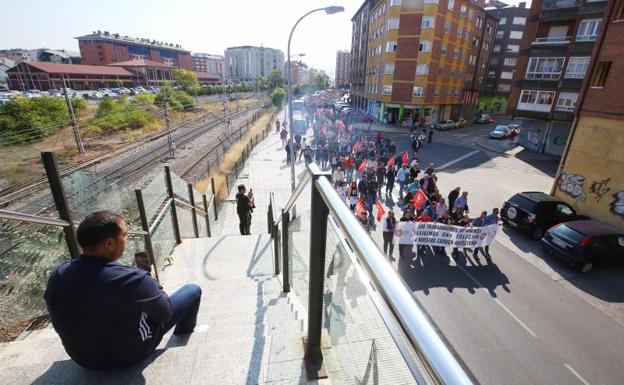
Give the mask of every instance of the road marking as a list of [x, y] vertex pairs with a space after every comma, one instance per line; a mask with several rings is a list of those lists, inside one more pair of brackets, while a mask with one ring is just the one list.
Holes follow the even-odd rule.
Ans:
[[[535, 338], [538, 336], [523, 322], [500, 301], [496, 298], [494, 298], [495, 303], [496, 303], [504, 310], [520, 325], [531, 335]], [[474, 282], [484, 291], [489, 293], [483, 284], [482, 284], [460, 265], [456, 265]]]
[[471, 152], [455, 159], [444, 164], [442, 166], [436, 167], [436, 171], [438, 171], [446, 168], [454, 164], [474, 155], [482, 151], [480, 150], [475, 150]]
[[572, 368], [569, 364], [565, 363], [564, 366], [573, 374], [585, 385], [590, 385], [590, 383], [584, 379], [581, 375]]

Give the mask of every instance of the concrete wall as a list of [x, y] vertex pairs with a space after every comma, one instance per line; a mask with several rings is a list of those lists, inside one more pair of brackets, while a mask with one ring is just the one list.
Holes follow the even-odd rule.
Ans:
[[624, 135], [622, 135], [622, 120], [608, 119], [582, 115], [579, 119], [578, 126], [570, 144], [569, 153], [563, 166], [561, 176], [555, 182], [555, 195], [571, 204], [581, 213], [624, 230]]

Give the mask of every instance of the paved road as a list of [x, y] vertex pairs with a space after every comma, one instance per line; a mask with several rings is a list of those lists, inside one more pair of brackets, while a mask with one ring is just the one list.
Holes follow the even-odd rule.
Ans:
[[[537, 243], [511, 229], [501, 228], [491, 251], [492, 261], [461, 256], [458, 260], [437, 258], [431, 255], [397, 267], [415, 295], [480, 381], [487, 384], [624, 384], [624, 266], [601, 267], [586, 276], [543, 253]], [[421, 165], [431, 162], [444, 169], [439, 172], [441, 191], [445, 194], [457, 185], [469, 191], [469, 202], [474, 214], [481, 210], [501, 206], [502, 202], [515, 192], [533, 190], [549, 192], [558, 162], [553, 159], [516, 148], [505, 154], [484, 150], [476, 145], [477, 139], [484, 139], [492, 125], [481, 125], [448, 132], [436, 132], [432, 145], [426, 144], [420, 153]], [[408, 134], [390, 134], [400, 151], [409, 146]], [[381, 234], [379, 228], [374, 237], [381, 243]]]

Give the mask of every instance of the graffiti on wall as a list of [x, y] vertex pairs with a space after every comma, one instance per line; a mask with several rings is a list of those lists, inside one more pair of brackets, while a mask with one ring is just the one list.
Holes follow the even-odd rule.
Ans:
[[575, 198], [579, 198], [583, 192], [583, 187], [585, 179], [583, 175], [580, 174], [566, 173], [565, 172], [560, 174], [559, 185], [560, 190], [569, 195]]
[[612, 203], [610, 204], [612, 212], [624, 218], [624, 191], [621, 191], [613, 195], [614, 199]]
[[594, 180], [591, 185], [589, 189], [589, 193], [593, 195], [595, 200], [599, 202], [602, 198], [605, 195], [612, 189], [608, 186], [611, 178], [600, 180]]

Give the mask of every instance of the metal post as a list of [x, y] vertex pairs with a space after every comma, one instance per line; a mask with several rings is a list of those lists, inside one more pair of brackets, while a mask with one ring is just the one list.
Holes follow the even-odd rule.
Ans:
[[197, 211], [195, 206], [195, 202], [193, 188], [192, 184], [188, 183], [187, 186], [189, 198], [189, 201], [192, 207], [191, 211], [192, 213], [192, 219], [193, 227], [195, 238], [199, 238], [198, 224], [197, 219]]
[[226, 189], [226, 193], [229, 192], [229, 186], [228, 175], [226, 174], [224, 175], [225, 179]]
[[207, 236], [211, 238], [210, 220], [209, 216], [207, 198], [205, 194], [202, 194], [203, 204], [205, 214], [206, 213], [205, 217], [206, 225]]
[[270, 202], [268, 207], [267, 218], [267, 233], [272, 235], [270, 236], [273, 237], [272, 229], [273, 225], [274, 219], [272, 215], [273, 211], [272, 210], [272, 203]]
[[211, 177], [211, 184], [213, 196], [213, 204], [215, 217], [215, 221], [218, 220], [217, 205], [218, 200], [218, 196], [216, 194], [214, 178], [215, 177]]
[[239, 176], [238, 171], [238, 165], [239, 161], [238, 159], [235, 163], [235, 174], [237, 180]]
[[156, 280], [159, 280], [157, 264], [156, 263], [153, 248], [151, 241], [151, 235], [149, 232], [149, 223], [147, 217], [143, 198], [141, 189], [135, 189], [135, 193], [137, 201], [139, 212], [142, 229], [145, 233], [144, 238], [145, 246], [150, 262], [154, 267], [155, 276]]
[[308, 378], [323, 378], [327, 376], [323, 362], [323, 358], [321, 350], [321, 338], [323, 309], [324, 273], [326, 247], [328, 208], [315, 184], [316, 180], [322, 177], [329, 177], [329, 173], [323, 172], [313, 163], [308, 169], [313, 173], [311, 193], [311, 216], [310, 239], [309, 279], [308, 314], [308, 333], [305, 342], [305, 361]]
[[287, 293], [290, 292], [289, 262], [289, 235], [288, 231], [289, 221], [289, 214], [282, 209], [282, 237], [281, 241], [282, 245], [282, 264], [283, 286], [283, 292]]
[[62, 74], [61, 80], [62, 78], [63, 89], [66, 102], [68, 110], [69, 110], [72, 123], [72, 128], [77, 146], [80, 155], [85, 153], [85, 152], [81, 137], [78, 128], [72, 104], [69, 98], [65, 78]]
[[69, 225], [63, 228], [68, 249], [71, 259], [77, 259], [80, 255], [80, 249], [78, 244], [71, 212], [67, 201], [59, 171], [56, 156], [54, 152], [42, 152], [41, 155], [50, 188], [55, 204], [57, 210], [61, 219], [69, 223]]
[[173, 188], [172, 186], [170, 170], [169, 166], [165, 166], [165, 180], [167, 188], [168, 195], [170, 199], [174, 199], [171, 203], [171, 212], [173, 227], [174, 235], [177, 244], [181, 244], [181, 238], [178, 221]]
[[273, 235], [274, 253], [274, 257], [275, 275], [279, 275], [280, 273], [280, 255], [279, 255], [281, 251], [279, 246], [280, 236], [279, 225], [276, 225], [272, 226]]

